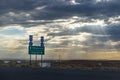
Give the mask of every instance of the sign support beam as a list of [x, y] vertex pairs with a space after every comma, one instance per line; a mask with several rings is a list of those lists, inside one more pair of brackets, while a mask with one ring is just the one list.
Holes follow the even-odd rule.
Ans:
[[30, 55], [30, 59], [29, 63], [31, 66], [31, 53]]
[[41, 54], [41, 68], [42, 66], [43, 60], [43, 56]]
[[37, 65], [37, 53], [36, 55], [36, 67]]

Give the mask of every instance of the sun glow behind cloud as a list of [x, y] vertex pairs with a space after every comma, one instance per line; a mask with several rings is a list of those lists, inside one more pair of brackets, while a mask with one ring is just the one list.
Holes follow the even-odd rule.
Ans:
[[[57, 51], [59, 51], [56, 53], [57, 52], [53, 50], [49, 53], [51, 54], [46, 53], [49, 57], [53, 56], [53, 54], [60, 54], [58, 53], [62, 51], [60, 50], [64, 50], [65, 47], [67, 47], [67, 49], [68, 50], [61, 52], [65, 55], [61, 58], [66, 59], [74, 59], [74, 58], [78, 59], [80, 58], [76, 57], [79, 55], [84, 56], [82, 55], [86, 56], [84, 54], [88, 54], [84, 50], [84, 48], [90, 48], [90, 47], [89, 43], [90, 45], [91, 40], [88, 39], [93, 39], [93, 43], [95, 39], [96, 38], [92, 38], [93, 34], [92, 33], [80, 32], [75, 35], [73, 35], [77, 28], [85, 28], [87, 26], [96, 26], [93, 31], [96, 30], [99, 32], [105, 34], [103, 35], [107, 35], [107, 33], [105, 31], [105, 27], [106, 25], [104, 21], [102, 20], [92, 20], [92, 22], [76, 23], [75, 21], [77, 20], [72, 20], [72, 18], [67, 20], [71, 22], [66, 22], [65, 20], [66, 27], [65, 26], [61, 26], [62, 30], [63, 29], [65, 28], [69, 30], [67, 31], [70, 32], [70, 31], [74, 33], [71, 33], [71, 36], [69, 36], [69, 34], [67, 35], [58, 36], [50, 37], [49, 38], [47, 34], [52, 33], [57, 33], [61, 32], [58, 27], [54, 28], [49, 28], [49, 30], [47, 26], [34, 26], [34, 28], [32, 27], [28, 28], [24, 28], [19, 26], [13, 27], [9, 26], [2, 29], [2, 31], [14, 29], [22, 30], [22, 31], [26, 31], [26, 36], [23, 37], [27, 37], [22, 39], [28, 39], [27, 38], [29, 34], [33, 34], [34, 36], [34, 38], [35, 42], [33, 43], [37, 44], [36, 41], [38, 41], [40, 36], [40, 35], [44, 35], [47, 39], [47, 36], [49, 41], [45, 42], [48, 50], [52, 48], [52, 49], [56, 49], [54, 48], [58, 47]], [[112, 45], [103, 44], [107, 47], [105, 47], [103, 48], [105, 49], [98, 49], [91, 51], [91, 49], [86, 50], [94, 54], [91, 54], [96, 58], [90, 57], [88, 57], [89, 56], [91, 55], [89, 54], [87, 56], [88, 59], [100, 59], [98, 58], [102, 59], [106, 58], [106, 59], [110, 57], [107, 57], [108, 52], [109, 53], [116, 53], [118, 53], [114, 47], [111, 46], [114, 46], [115, 42], [109, 42], [107, 43]], [[20, 39], [20, 38], [17, 39], [17, 36], [21, 35], [21, 39], [22, 37], [22, 34], [20, 34], [16, 36], [14, 36], [14, 39], [16, 39], [15, 41], [11, 40], [9, 45], [4, 48], [8, 48], [8, 51], [15, 54], [16, 52], [16, 50], [14, 50], [22, 46], [24, 46], [18, 41], [16, 41]], [[104, 52], [106, 55], [106, 57], [102, 58], [98, 57], [97, 56]], [[69, 55], [73, 54], [74, 53], [77, 55], [73, 58], [71, 57]], [[95, 42], [96, 45], [99, 45], [100, 44], [98, 39], [98, 42]], [[59, 23], [59, 25], [63, 25], [63, 22]], [[4, 45], [8, 44], [6, 40], [4, 43], [5, 43]], [[87, 42], [87, 44], [85, 45], [82, 43]], [[112, 52], [106, 51], [109, 50], [111, 51], [110, 49], [112, 49]], [[10, 35], [9, 38], [6, 34], [6, 36], [9, 40]], [[88, 30], [92, 28], [90, 27], [89, 27]], [[105, 38], [109, 40], [109, 35], [108, 38]], [[26, 44], [25, 48], [27, 46], [27, 42]], [[76, 51], [76, 48], [80, 48], [78, 49]], [[63, 43], [66, 42], [67, 42], [67, 44]], [[74, 52], [77, 51], [77, 53]], [[84, 59], [86, 59], [85, 56]], [[56, 20], [59, 21], [61, 20]], [[53, 58], [56, 59], [58, 58]], [[22, 33], [24, 32], [20, 32]], [[106, 46], [110, 46], [108, 47]], [[83, 55], [83, 51], [84, 53]], [[96, 55], [95, 53], [96, 51]], [[72, 23], [74, 24], [71, 24]], [[83, 25], [80, 25], [81, 24]], [[56, 31], [57, 30], [59, 31]], [[53, 46], [50, 46], [51, 45]]]

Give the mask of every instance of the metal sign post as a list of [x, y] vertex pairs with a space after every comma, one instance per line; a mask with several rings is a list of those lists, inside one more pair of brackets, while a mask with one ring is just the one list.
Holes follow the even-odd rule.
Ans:
[[29, 63], [31, 66], [31, 56], [30, 54], [30, 59]]
[[[41, 36], [40, 41], [40, 46], [43, 47], [43, 52], [42, 52], [44, 55], [44, 38], [45, 37]], [[43, 56], [41, 54], [41, 66], [42, 68], [43, 60]]]
[[42, 66], [43, 61], [42, 63], [43, 60], [43, 56], [41, 54], [41, 68]]
[[[32, 47], [33, 45], [33, 35], [29, 35], [29, 49], [31, 45]], [[31, 53], [30, 55], [30, 59], [29, 63], [31, 66]]]
[[37, 65], [37, 53], [36, 55], [36, 67]]

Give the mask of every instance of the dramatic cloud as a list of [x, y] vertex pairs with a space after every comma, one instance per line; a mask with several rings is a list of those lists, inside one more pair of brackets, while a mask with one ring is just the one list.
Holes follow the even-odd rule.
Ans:
[[[28, 53], [27, 52], [28, 46], [29, 40], [28, 42], [28, 37], [30, 34], [34, 35], [34, 45], [39, 45], [39, 41], [41, 35], [45, 37], [45, 41], [46, 51], [45, 59], [58, 59], [60, 54], [61, 56], [62, 54], [62, 59], [118, 59], [120, 58], [119, 54], [120, 48], [119, 50], [120, 44], [120, 35], [119, 37], [120, 31], [119, 27], [120, 25], [120, 1], [118, 0], [0, 0], [0, 38], [1, 36], [0, 51], [1, 59], [7, 59], [5, 58], [12, 59], [29, 59]], [[104, 58], [103, 56], [104, 53]]]
[[[0, 11], [1, 16], [0, 17], [1, 25], [10, 24], [18, 24], [29, 25], [27, 26], [34, 24], [39, 24], [35, 22], [37, 21], [35, 20], [51, 20], [60, 19], [64, 19], [68, 18], [72, 16], [87, 17], [90, 19], [94, 19], [98, 18], [100, 19], [104, 19], [105, 21], [109, 19], [109, 17], [116, 16], [118, 16], [120, 12], [119, 10], [120, 8], [120, 4], [118, 0], [92, 0], [88, 1], [84, 0], [46, 0], [27, 0], [1, 0], [0, 3], [1, 6]], [[30, 20], [34, 20], [33, 22], [29, 22]], [[39, 25], [41, 23], [40, 21]], [[111, 12], [113, 13], [110, 13]]]

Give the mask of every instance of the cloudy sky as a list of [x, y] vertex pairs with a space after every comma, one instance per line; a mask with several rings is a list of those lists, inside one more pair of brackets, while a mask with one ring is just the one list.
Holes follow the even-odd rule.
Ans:
[[[45, 38], [45, 47], [46, 47], [44, 59], [58, 59], [60, 54], [62, 59], [91, 59], [118, 60], [120, 59], [120, 1], [118, 0], [0, 0], [0, 59], [29, 59], [28, 51], [29, 35], [33, 35], [34, 37], [34, 45], [38, 46], [39, 42], [40, 36], [44, 36]], [[34, 55], [33, 58], [34, 60]]]

